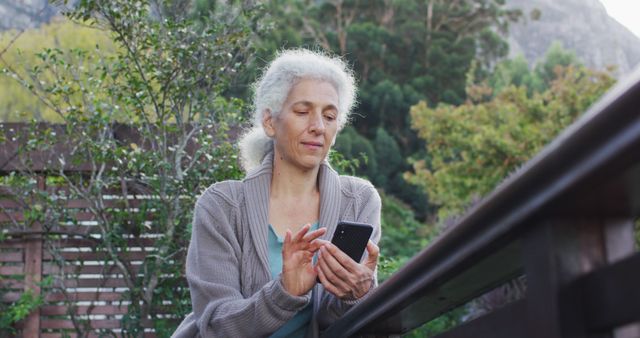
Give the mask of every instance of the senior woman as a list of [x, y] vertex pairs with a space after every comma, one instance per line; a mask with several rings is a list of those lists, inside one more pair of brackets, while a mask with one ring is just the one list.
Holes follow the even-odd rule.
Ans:
[[[376, 285], [377, 243], [380, 237], [380, 198], [373, 186], [365, 180], [348, 176], [339, 176], [328, 164], [327, 157], [337, 133], [347, 122], [355, 97], [355, 87], [352, 73], [340, 59], [301, 49], [281, 52], [271, 63], [255, 86], [254, 127], [239, 141], [243, 165], [249, 174], [241, 181], [225, 181], [214, 184], [199, 197], [195, 207], [192, 236], [187, 257], [186, 273], [191, 293], [193, 312], [181, 323], [174, 337], [312, 337], [368, 294]], [[368, 223], [375, 227], [362, 263], [355, 262], [328, 241], [340, 220]]]

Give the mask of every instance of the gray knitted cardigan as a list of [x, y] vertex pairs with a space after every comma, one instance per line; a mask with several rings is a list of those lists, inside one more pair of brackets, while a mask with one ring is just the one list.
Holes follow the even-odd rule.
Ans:
[[[321, 284], [317, 284], [309, 294], [298, 297], [287, 294], [279, 279], [271, 280], [268, 262], [268, 218], [269, 192], [272, 174], [273, 154], [269, 153], [259, 168], [248, 174], [244, 180], [219, 182], [210, 187], [199, 197], [195, 206], [192, 235], [186, 262], [186, 275], [190, 289], [193, 312], [187, 316], [172, 337], [259, 337], [268, 336], [289, 320], [313, 299], [313, 314], [307, 337], [318, 336], [319, 329], [328, 325], [358, 301], [343, 301], [325, 291]], [[372, 241], [377, 243], [380, 237], [380, 198], [376, 190], [368, 181], [348, 176], [340, 176], [324, 161], [319, 169], [320, 209], [319, 226], [328, 228], [324, 239], [330, 239], [339, 220], [346, 220], [368, 223], [374, 226]], [[378, 281], [374, 278], [374, 288]]]

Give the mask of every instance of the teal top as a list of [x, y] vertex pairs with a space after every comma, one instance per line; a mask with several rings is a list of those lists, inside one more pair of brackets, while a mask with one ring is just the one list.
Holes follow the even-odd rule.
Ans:
[[[301, 310], [292, 318], [269, 337], [276, 338], [284, 337], [291, 338], [304, 337], [309, 323], [311, 319], [312, 311], [312, 304], [310, 304]], [[268, 248], [268, 255], [270, 272], [273, 279], [278, 278], [282, 269], [282, 249], [284, 238], [277, 235], [277, 234], [271, 225], [269, 225]], [[318, 221], [311, 226], [310, 232], [318, 228]]]

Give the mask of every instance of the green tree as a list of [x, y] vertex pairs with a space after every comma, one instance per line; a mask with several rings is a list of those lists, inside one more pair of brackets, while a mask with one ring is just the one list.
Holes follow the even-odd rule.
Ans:
[[[38, 53], [45, 49], [78, 49], [87, 50], [94, 49], [98, 44], [103, 55], [115, 55], [117, 47], [107, 32], [89, 27], [75, 24], [63, 18], [58, 18], [50, 23], [42, 25], [40, 28], [27, 30], [21, 33], [13, 30], [5, 31], [0, 34], [0, 50], [5, 51], [0, 57], [0, 65], [11, 71], [4, 76], [0, 75], [0, 114], [0, 122], [25, 122], [34, 118], [41, 121], [62, 122], [58, 114], [46, 105], [46, 103], [34, 96], [31, 91], [15, 79], [22, 78], [24, 83], [30, 78], [27, 69], [38, 62]], [[50, 81], [54, 75], [50, 73], [40, 75], [39, 79]], [[92, 62], [87, 58], [75, 61], [85, 63]]]
[[[240, 177], [235, 148], [228, 138], [231, 128], [238, 127], [244, 106], [243, 101], [224, 96], [233, 76], [241, 70], [239, 61], [248, 50], [251, 30], [247, 25], [254, 13], [236, 2], [218, 6], [215, 15], [225, 20], [195, 22], [184, 16], [170, 14], [173, 7], [153, 7], [149, 1], [103, 0], [84, 0], [65, 15], [76, 22], [105, 31], [115, 41], [116, 53], [105, 53], [100, 46], [90, 49], [47, 48], [37, 54], [37, 62], [24, 61], [20, 66], [29, 68], [26, 74], [13, 64], [3, 72], [17, 80], [55, 114], [64, 125], [56, 133], [52, 127], [33, 127], [25, 136], [19, 157], [28, 162], [29, 151], [50, 149], [62, 139], [75, 150], [69, 154], [62, 153], [48, 165], [47, 171], [58, 175], [59, 184], [64, 184], [68, 189], [53, 190], [50, 196], [42, 196], [43, 214], [49, 217], [41, 220], [46, 229], [65, 223], [71, 215], [51, 213], [58, 202], [78, 198], [86, 203], [99, 231], [95, 250], [106, 255], [121, 275], [127, 287], [124, 300], [129, 302], [127, 314], [121, 319], [123, 336], [142, 336], [144, 321], [153, 320], [158, 336], [169, 336], [175, 328], [176, 320], [191, 310], [187, 287], [183, 279], [183, 259], [189, 240], [193, 206], [199, 193], [215, 181]], [[153, 254], [148, 254], [141, 266], [135, 267], [119, 256], [129, 250], [128, 242], [148, 234], [156, 234]], [[88, 174], [76, 175], [63, 170], [65, 166], [80, 164], [90, 167]], [[170, 299], [174, 318], [158, 316], [157, 309]], [[123, 140], [116, 137], [117, 128], [131, 129], [135, 137]], [[122, 196], [136, 195], [136, 205], [128, 198], [114, 199], [109, 191], [120, 191]], [[20, 186], [13, 184], [13, 195], [21, 196]], [[17, 174], [30, 178], [33, 173], [26, 170]], [[11, 227], [22, 227], [26, 224], [4, 224]], [[145, 217], [149, 213], [153, 215], [152, 222]], [[85, 235], [90, 241], [96, 237]], [[82, 333], [87, 329], [76, 327]]]
[[528, 95], [525, 87], [509, 86], [488, 100], [480, 102], [469, 101], [459, 106], [443, 104], [431, 109], [424, 101], [411, 108], [412, 126], [427, 143], [426, 149], [430, 156], [429, 161], [421, 160], [414, 161], [414, 172], [405, 174], [408, 180], [420, 186], [428, 192], [432, 202], [438, 206], [441, 219], [461, 211], [473, 196], [482, 196], [489, 192], [502, 180], [536, 153], [562, 130], [579, 116], [615, 82], [608, 73], [591, 70], [580, 66], [555, 66], [555, 77], [544, 92]]
[[[502, 1], [490, 0], [475, 1], [467, 0], [446, 1], [442, 0], [420, 1], [411, 0], [393, 1], [376, 0], [372, 1], [343, 0], [327, 1], [298, 1], [276, 1], [266, 5], [266, 27], [273, 29], [259, 38], [256, 56], [256, 68], [278, 48], [301, 46], [321, 48], [344, 56], [352, 63], [359, 80], [359, 105], [355, 111], [353, 125], [358, 133], [374, 144], [379, 127], [385, 129], [394, 140], [403, 158], [421, 151], [423, 143], [411, 128], [408, 113], [411, 106], [422, 100], [433, 103], [444, 102], [459, 104], [466, 99], [465, 84], [467, 74], [474, 60], [478, 60], [479, 75], [507, 53], [507, 45], [500, 35], [511, 21], [519, 18], [519, 11], [506, 9]], [[407, 186], [402, 177], [385, 179], [371, 171], [375, 165], [370, 157], [368, 166], [362, 165], [359, 174], [367, 176], [386, 191], [392, 192], [419, 209], [418, 214], [424, 216], [427, 210], [426, 195]], [[410, 167], [405, 163], [400, 167], [402, 172]]]

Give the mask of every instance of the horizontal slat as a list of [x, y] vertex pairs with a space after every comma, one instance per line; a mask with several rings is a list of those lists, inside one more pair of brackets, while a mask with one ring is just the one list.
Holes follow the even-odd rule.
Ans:
[[[87, 315], [91, 314], [96, 315], [113, 315], [126, 314], [128, 310], [128, 306], [124, 305], [120, 306], [114, 305], [98, 305], [94, 306], [76, 306], [73, 312], [78, 315]], [[47, 305], [41, 307], [41, 316], [47, 316], [68, 315], [70, 307], [62, 305]]]
[[[87, 288], [104, 288], [123, 287], [127, 287], [127, 285], [123, 279], [119, 278], [84, 278], [80, 279], [67, 279], [60, 283], [60, 282], [55, 283], [55, 286], [67, 288], [76, 288], [80, 287]], [[0, 281], [0, 287], [4, 286], [13, 288], [14, 289], [21, 289], [25, 287], [24, 281], [16, 280], [5, 279]]]
[[[41, 319], [41, 329], [73, 329], [74, 327], [73, 323], [69, 320], [55, 319]], [[102, 328], [107, 329], [113, 329], [120, 328], [121, 324], [120, 320], [92, 320], [88, 323], [90, 327], [96, 329]], [[142, 320], [142, 327], [149, 328], [153, 328], [153, 322], [149, 320]]]
[[[25, 218], [23, 213], [19, 211], [0, 211], [0, 223], [7, 222], [17, 222], [21, 223], [25, 221]], [[79, 222], [90, 221], [94, 221], [99, 218], [93, 213], [85, 211], [76, 211], [71, 208], [67, 218], [75, 220]], [[147, 212], [146, 215], [145, 220], [154, 220], [156, 214], [152, 212]]]
[[[14, 240], [6, 239], [4, 241], [0, 242], [0, 249], [23, 249], [25, 246], [25, 242], [22, 240], [18, 241]], [[2, 255], [2, 252], [0, 252], [0, 255]]]
[[[45, 263], [43, 268], [43, 272], [45, 275], [52, 274], [57, 274], [63, 271], [67, 274], [117, 274], [121, 273], [120, 269], [114, 265], [65, 265], [62, 269], [58, 266], [54, 264], [50, 263]], [[140, 269], [140, 265], [132, 265], [132, 273], [138, 273]]]
[[127, 287], [127, 285], [123, 279], [117, 278], [87, 278], [85, 279], [68, 279], [64, 281], [64, 287], [117, 287]]
[[[24, 222], [25, 220], [24, 213], [16, 211], [10, 212], [0, 211], [0, 222], [13, 222], [11, 221], [20, 222]], [[93, 213], [81, 211], [77, 211], [79, 212], [74, 212], [70, 213], [69, 217], [76, 220], [81, 221], [90, 221], [98, 219]]]
[[[128, 313], [128, 305], [117, 305], [93, 305], [89, 306], [85, 305], [75, 307], [73, 313], [77, 315], [122, 315]], [[70, 307], [66, 305], [46, 305], [41, 307], [41, 316], [53, 316], [68, 315]], [[154, 306], [154, 313], [159, 314], [165, 314], [169, 315], [173, 313], [172, 309], [168, 306]]]
[[585, 321], [590, 329], [594, 331], [604, 331], [627, 324], [640, 321], [640, 252], [636, 254], [611, 265], [599, 269], [579, 279], [573, 287], [580, 288], [584, 305], [581, 307], [585, 314]]
[[[112, 257], [104, 252], [60, 252], [59, 255], [64, 259], [68, 261], [74, 261], [78, 260], [85, 261], [99, 261], [108, 260]], [[148, 253], [142, 252], [136, 251], [138, 252], [131, 252], [119, 253], [118, 257], [123, 260], [144, 260]], [[43, 260], [52, 260], [53, 256], [48, 251], [43, 254]]]
[[1, 253], [0, 254], [0, 262], [23, 262], [23, 252], [3, 252]]
[[0, 275], [12, 275], [23, 274], [24, 272], [24, 266], [22, 265], [19, 265], [15, 266], [0, 266]]
[[[66, 202], [66, 207], [72, 209], [83, 209], [95, 206], [91, 202], [81, 199], [73, 199]], [[125, 206], [125, 199], [111, 199], [109, 200], [104, 200], [102, 205], [106, 208], [119, 208]], [[130, 198], [126, 201], [128, 201], [129, 206], [135, 208], [140, 206], [148, 200], [144, 199]]]
[[[73, 329], [74, 325], [72, 321], [68, 320], [58, 319], [42, 319], [40, 325], [41, 329]], [[120, 328], [122, 323], [118, 320], [92, 320], [87, 323], [89, 327], [96, 329], [98, 328], [111, 329]]]
[[13, 200], [5, 199], [0, 199], [0, 208], [5, 209], [18, 209], [24, 207], [18, 202]]
[[[83, 332], [82, 337], [75, 333], [67, 332], [63, 333], [65, 334], [59, 333], [42, 333], [38, 336], [41, 338], [83, 338], [102, 338], [106, 336], [111, 337], [119, 338], [123, 337], [122, 334], [114, 333], [109, 333], [107, 336], [103, 333], [98, 333], [93, 331], [91, 332]], [[143, 335], [144, 338], [155, 338], [157, 337], [156, 333], [152, 332], [145, 332]]]
[[79, 301], [118, 301], [123, 299], [124, 294], [117, 292], [70, 292], [65, 295], [65, 294], [58, 292], [54, 293], [49, 293], [45, 295], [45, 300], [49, 302], [61, 302], [68, 301], [72, 302]]
[[7, 279], [0, 279], [0, 288], [7, 288], [21, 290], [23, 289], [25, 285], [24, 281], [19, 280]]
[[[127, 204], [131, 208], [138, 208], [146, 202], [151, 206], [154, 202], [159, 203], [151, 199], [130, 198], [125, 201], [123, 198], [113, 199], [107, 199], [102, 202], [103, 208], [124, 208]], [[86, 209], [94, 207], [96, 206], [89, 201], [81, 199], [72, 199], [66, 201], [65, 207], [72, 212], [76, 209]], [[16, 209], [12, 211], [18, 211], [27, 207], [27, 206], [17, 201], [5, 199], [0, 199], [0, 210], [11, 209]]]
[[[74, 247], [78, 248], [83, 247], [96, 247], [96, 245], [102, 241], [98, 239], [74, 238], [68, 238], [70, 239], [65, 239], [48, 241], [52, 246], [57, 248], [62, 247]], [[156, 244], [157, 240], [156, 238], [129, 238], [131, 239], [126, 239], [127, 247], [131, 248], [136, 247], [152, 247]]]

